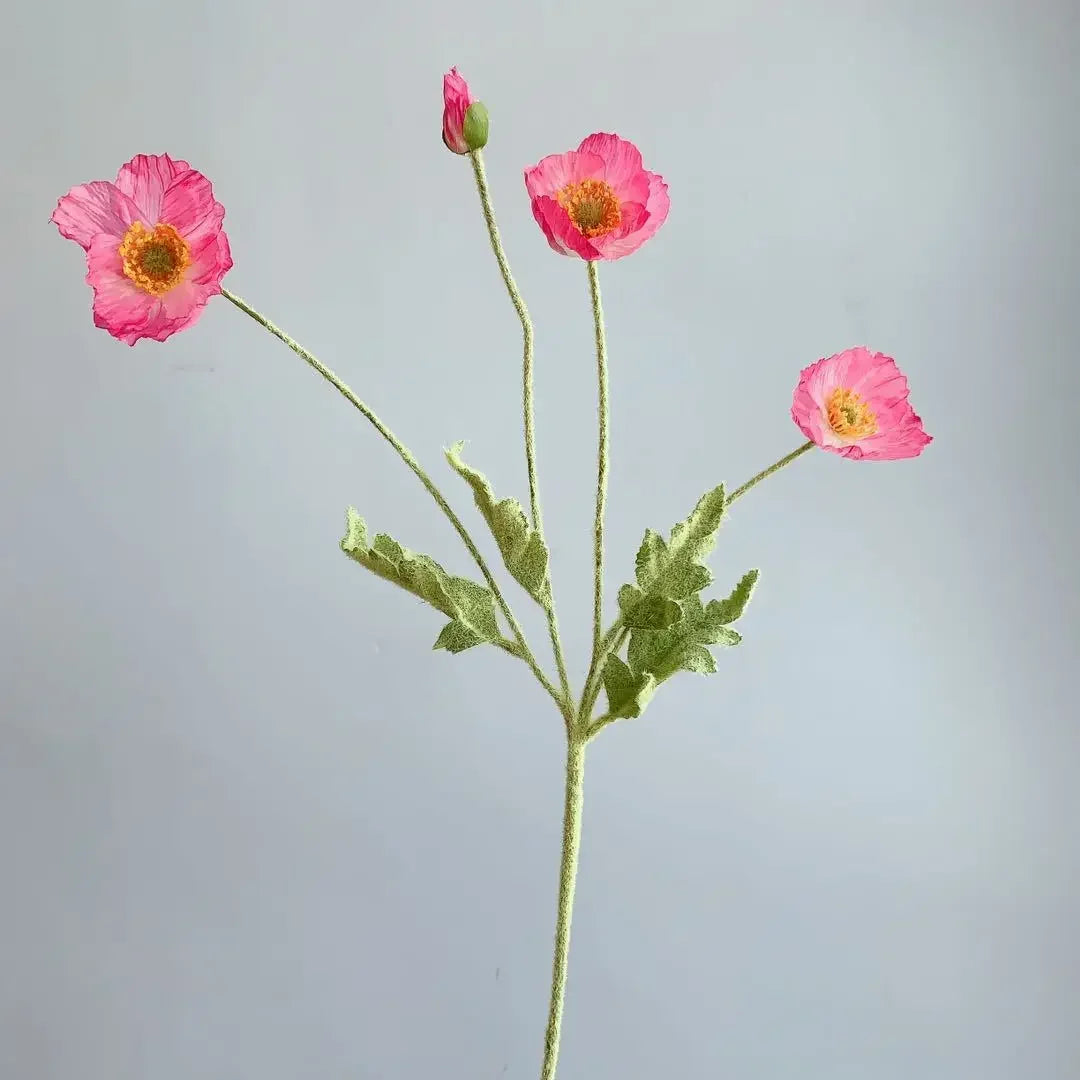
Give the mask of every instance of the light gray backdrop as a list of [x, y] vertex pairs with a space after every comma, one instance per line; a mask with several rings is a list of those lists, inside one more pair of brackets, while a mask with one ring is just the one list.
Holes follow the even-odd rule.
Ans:
[[47, 222], [58, 195], [144, 151], [182, 155], [214, 180], [237, 263], [227, 282], [325, 358], [389, 420], [483, 531], [440, 448], [461, 437], [500, 493], [526, 495], [519, 431], [519, 330], [487, 246], [469, 168], [439, 143], [442, 71], [457, 62], [492, 111], [489, 171], [510, 257], [537, 322], [538, 442], [558, 598], [577, 681], [588, 643], [595, 397], [585, 267], [549, 252], [528, 211], [521, 169], [599, 129], [631, 137], [670, 183], [673, 210], [663, 231], [633, 258], [602, 268], [614, 384], [609, 586], [627, 579], [643, 527], [668, 528], [715, 482], [739, 483], [801, 441], [787, 413], [800, 366], [863, 341], [898, 357], [934, 442], [920, 460], [874, 466], [816, 453], [762, 486], [733, 511], [712, 564], [724, 587], [753, 564], [764, 571], [739, 650], [723, 654], [716, 678], [677, 677], [641, 719], [610, 730], [592, 749], [562, 1079], [1068, 1080], [1080, 1074], [1076, 665], [1078, 161], [1077, 13], [1067, 4], [584, 3], [545, 9], [502, 1], [389, 5], [225, 1], [25, 4], [6, 30], [4, 84], [0, 630], [0, 1076], [5, 1080], [526, 1080], [537, 1075], [548, 985], [563, 770], [560, 722], [524, 668], [498, 652], [431, 653], [437, 618], [339, 554], [345, 505], [463, 573], [471, 564], [423, 491], [371, 429], [295, 357], [222, 300], [166, 345], [123, 346], [91, 325], [82, 253]]

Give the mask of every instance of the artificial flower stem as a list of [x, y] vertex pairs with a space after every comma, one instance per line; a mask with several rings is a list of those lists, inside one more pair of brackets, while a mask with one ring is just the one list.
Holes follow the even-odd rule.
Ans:
[[[589, 721], [602, 685], [602, 672], [607, 656], [620, 650], [629, 632], [619, 617], [601, 638], [599, 629], [601, 590], [603, 505], [606, 481], [607, 419], [606, 353], [601, 303], [594, 262], [589, 262], [589, 277], [596, 328], [601, 425], [597, 499], [596, 606], [594, 613], [594, 645], [592, 661], [578, 710], [578, 723], [571, 728], [568, 750], [563, 845], [550, 1008], [541, 1080], [554, 1080], [558, 1056], [565, 991], [577, 866], [579, 859], [583, 800], [584, 756], [586, 744], [615, 719], [609, 712]], [[813, 448], [815, 444], [811, 441], [787, 455], [736, 489], [728, 498], [729, 503], [744, 494], [759, 482]]]
[[[497, 225], [481, 152], [477, 150], [470, 154], [482, 210], [491, 246], [505, 286], [522, 327], [523, 343], [522, 377], [525, 449], [533, 526], [540, 535], [544, 534], [536, 460], [533, 379], [534, 331], [529, 313], [511, 272]], [[564, 696], [569, 704], [572, 696], [553, 597], [545, 607], [552, 647]]]
[[579, 858], [583, 809], [585, 754], [587, 738], [572, 726], [568, 739], [563, 834], [549, 1014], [545, 1036], [541, 1080], [554, 1080], [557, 1068], [567, 977], [576, 878]]
[[592, 666], [595, 674], [602, 636], [604, 516], [608, 478], [609, 416], [607, 356], [604, 320], [596, 259], [587, 263], [595, 336], [598, 388], [598, 428], [597, 483], [594, 534], [594, 604]]
[[525, 448], [533, 526], [542, 533], [542, 521], [537, 474], [534, 423], [533, 382], [534, 329], [529, 313], [511, 272], [497, 225], [481, 151], [475, 151], [470, 155], [482, 210], [492, 249], [505, 286], [522, 327], [523, 341], [523, 393]]
[[565, 715], [569, 710], [568, 705], [540, 668], [528, 645], [521, 628], [503, 596], [483, 557], [463, 524], [440, 491], [408, 449], [366, 404], [330, 369], [320, 362], [317, 358], [244, 300], [222, 288], [222, 295], [285, 344], [328, 381], [340, 394], [362, 414], [391, 446], [420, 481], [456, 530], [484, 577], [507, 621], [516, 641], [518, 654], [529, 666], [546, 691], [551, 695]]
[[810, 450], [814, 448], [815, 444], [812, 440], [806, 443], [757, 474], [725, 497], [728, 505], [743, 495], [761, 481], [779, 470]]
[[621, 614], [604, 635], [588, 673], [577, 712], [582, 724], [591, 714], [602, 685], [602, 673], [608, 656], [620, 650], [630, 630], [623, 627]]

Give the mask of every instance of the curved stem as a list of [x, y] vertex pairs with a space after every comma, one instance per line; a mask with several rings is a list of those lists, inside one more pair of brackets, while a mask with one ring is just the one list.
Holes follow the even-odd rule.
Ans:
[[[532, 520], [534, 528], [543, 536], [543, 525], [536, 460], [533, 381], [534, 331], [529, 313], [511, 272], [496, 222], [481, 151], [477, 150], [470, 154], [482, 210], [490, 241], [503, 281], [522, 327], [523, 345], [523, 360], [522, 364], [524, 435]], [[564, 696], [570, 704], [571, 693], [553, 598], [545, 607], [553, 651]]]
[[604, 321], [596, 260], [589, 260], [587, 264], [594, 325], [597, 365], [598, 389], [598, 415], [599, 421], [597, 486], [594, 531], [594, 607], [592, 663], [596, 667], [602, 634], [604, 517], [608, 476], [609, 416], [607, 357]]
[[505, 600], [498, 585], [481, 554], [463, 524], [439, 490], [412, 454], [380, 419], [335, 373], [268, 319], [235, 294], [222, 288], [222, 295], [290, 348], [325, 379], [372, 424], [375, 429], [394, 449], [404, 462], [417, 477], [452, 524], [482, 573], [508, 623], [516, 641], [518, 654], [529, 666], [541, 684], [560, 706], [560, 711], [567, 712], [562, 697], [540, 669], [528, 645], [521, 628]]
[[470, 154], [482, 210], [490, 241], [503, 281], [522, 327], [523, 341], [523, 392], [525, 447], [533, 524], [538, 530], [542, 530], [536, 463], [533, 399], [533, 373], [534, 329], [526, 306], [512, 275], [497, 226], [481, 152], [477, 150]]
[[567, 977], [576, 876], [579, 858], [584, 796], [585, 739], [572, 731], [568, 741], [562, 849], [549, 1015], [545, 1035], [541, 1080], [554, 1080], [557, 1068]]
[[760, 482], [815, 447], [813, 440], [807, 442], [756, 475], [726, 496], [725, 502], [729, 504], [743, 495]]

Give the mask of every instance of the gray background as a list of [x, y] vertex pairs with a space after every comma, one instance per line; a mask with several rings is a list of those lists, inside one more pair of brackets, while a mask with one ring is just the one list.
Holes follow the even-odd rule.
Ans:
[[[129, 349], [91, 326], [82, 252], [47, 223], [57, 196], [145, 151], [182, 155], [214, 180], [237, 263], [227, 282], [340, 370], [420, 455], [481, 534], [464, 488], [441, 462], [440, 448], [461, 437], [501, 494], [527, 494], [519, 445], [519, 331], [488, 250], [468, 167], [439, 143], [441, 72], [457, 62], [493, 114], [489, 167], [508, 251], [538, 325], [538, 433], [555, 579], [576, 682], [588, 642], [594, 391], [585, 268], [548, 250], [528, 211], [520, 170], [598, 129], [632, 137], [672, 187], [669, 223], [637, 256], [602, 268], [614, 379], [609, 586], [626, 580], [644, 526], [670, 527], [711, 484], [741, 481], [801, 441], [787, 413], [800, 366], [860, 341], [898, 357], [934, 442], [918, 461], [864, 466], [815, 453], [757, 490], [732, 513], [712, 563], [723, 586], [759, 564], [763, 583], [718, 677], [675, 679], [641, 720], [611, 729], [593, 748], [561, 1078], [1067, 1079], [1080, 1074], [1075, 666], [1079, 112], [1077, 15], [1067, 5], [586, 3], [546, 9], [506, 4], [145, 3], [28, 4], [4, 40], [2, 459], [0, 817], [0, 1075], [5, 1080], [428, 1080], [535, 1077], [548, 987], [563, 765], [559, 720], [524, 668], [491, 649], [453, 657], [428, 651], [440, 621], [338, 553], [345, 505], [463, 573], [471, 569], [451, 530], [383, 442], [295, 357], [222, 300], [183, 335]], [[538, 650], [544, 628], [518, 601]]]

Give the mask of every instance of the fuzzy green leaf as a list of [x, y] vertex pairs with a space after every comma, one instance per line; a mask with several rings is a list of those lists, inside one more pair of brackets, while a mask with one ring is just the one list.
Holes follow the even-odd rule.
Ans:
[[458, 442], [445, 451], [448, 462], [472, 488], [476, 504], [494, 536], [507, 569], [519, 584], [544, 608], [550, 607], [549, 554], [542, 537], [531, 525], [520, 503], [512, 498], [496, 501], [494, 493], [484, 476], [464, 463], [459, 455], [464, 443]]
[[674, 624], [681, 616], [682, 612], [678, 603], [659, 595], [643, 593], [637, 586], [626, 584], [621, 587], [618, 594], [618, 601], [624, 625], [630, 628], [662, 629]]
[[668, 546], [669, 559], [679, 559], [688, 563], [699, 561], [711, 553], [725, 510], [725, 495], [722, 483], [701, 497], [694, 510], [686, 520], [676, 525], [672, 530]]
[[453, 619], [444, 626], [432, 649], [444, 649], [455, 654], [466, 650], [480, 643], [481, 640], [472, 629], [462, 622]]
[[603, 680], [608, 702], [608, 713], [611, 718], [632, 718], [640, 716], [651, 698], [656, 686], [656, 680], [652, 674], [635, 675], [626, 664], [616, 655], [612, 654], [608, 657], [603, 673]]
[[632, 630], [628, 652], [629, 669], [637, 678], [651, 672], [658, 685], [680, 670], [704, 674], [716, 672], [713, 656], [705, 646], [714, 645], [735, 645], [741, 641], [741, 635], [724, 625], [721, 602], [713, 600], [705, 607], [696, 595], [682, 602], [682, 619], [664, 630]]
[[719, 601], [712, 601], [717, 605], [718, 619], [724, 625], [737, 621], [742, 615], [753, 593], [759, 577], [759, 570], [751, 569], [744, 574], [727, 598]]
[[700, 645], [689, 645], [683, 655], [681, 669], [695, 673], [704, 674], [712, 674], [716, 672], [716, 666], [715, 659], [707, 647]]
[[662, 600], [683, 601], [707, 587], [712, 581], [712, 574], [702, 561], [711, 552], [724, 513], [725, 499], [723, 486], [721, 485], [702, 496], [691, 515], [673, 528], [668, 541], [651, 529], [646, 532], [635, 561], [637, 590], [627, 594], [626, 603], [620, 606], [627, 626], [660, 629], [665, 624], [657, 618], [657, 611], [671, 623], [671, 609], [661, 604]]
[[430, 557], [409, 551], [386, 534], [377, 534], [369, 544], [366, 523], [351, 506], [346, 513], [347, 532], [340, 545], [344, 553], [379, 576], [395, 584], [423, 600], [451, 619], [440, 635], [434, 647], [459, 652], [483, 642], [496, 642], [500, 637], [493, 593], [484, 586], [465, 578], [450, 575]]
[[636, 578], [639, 586], [643, 589], [648, 588], [651, 582], [657, 578], [667, 559], [668, 553], [667, 546], [662, 536], [651, 529], [647, 529], [643, 540], [636, 557]]

